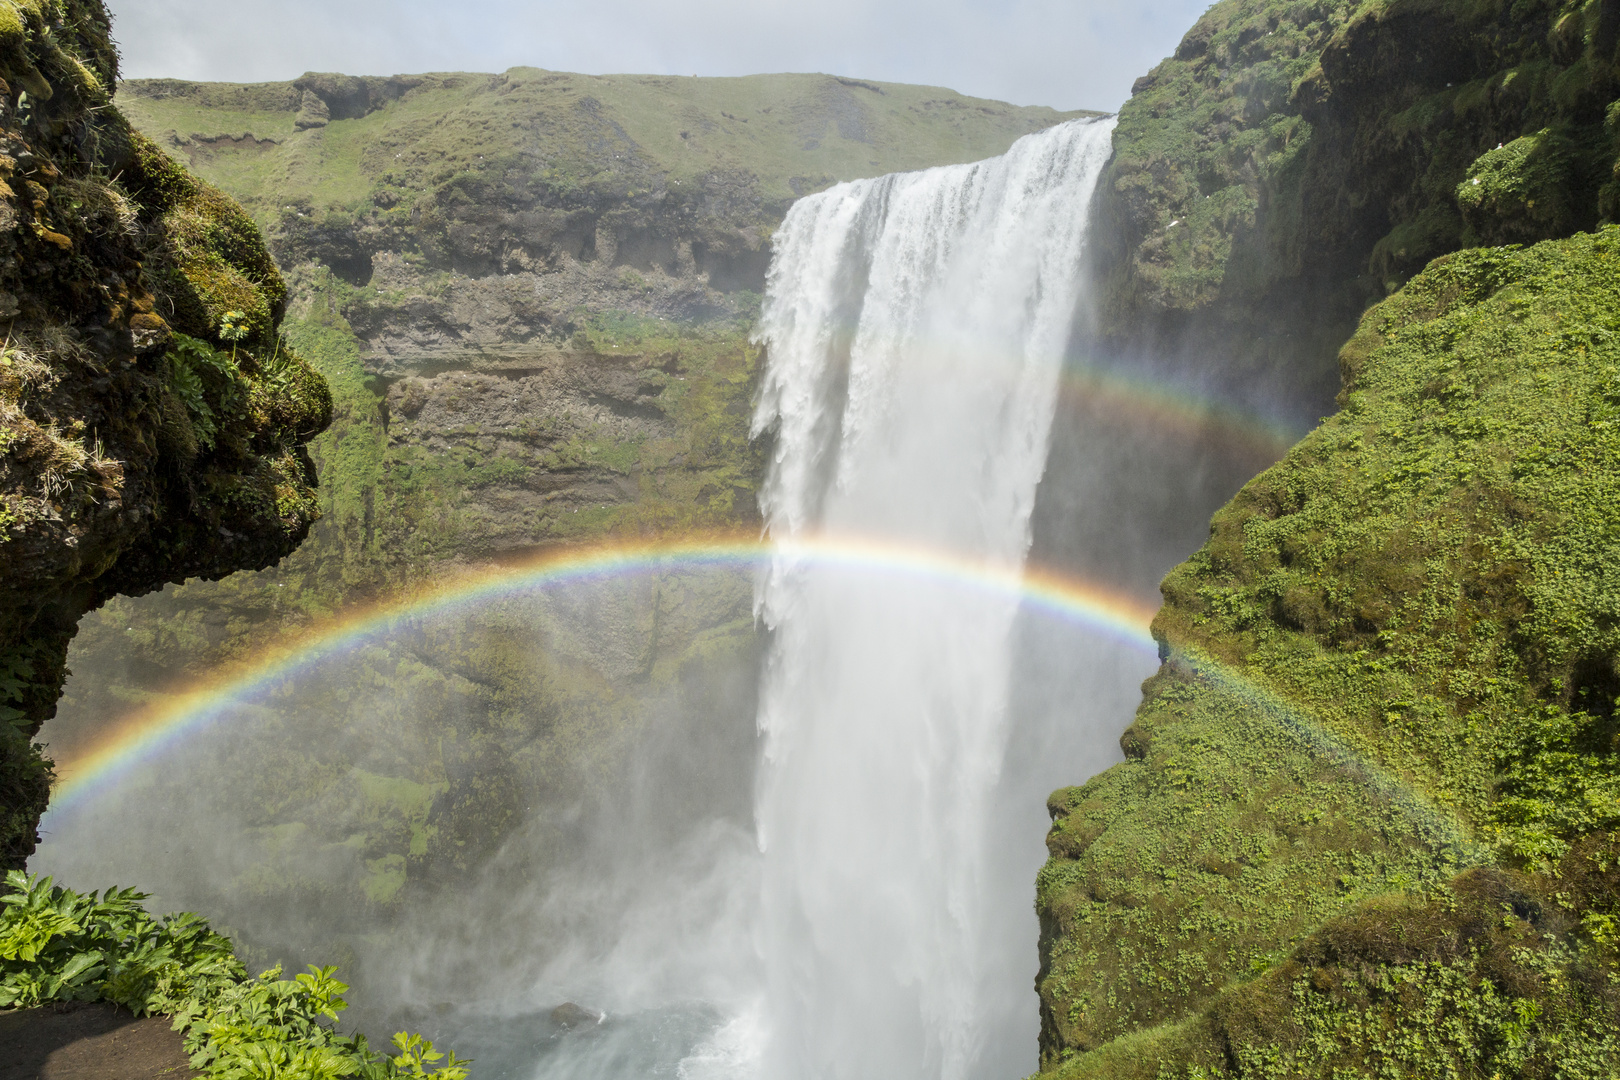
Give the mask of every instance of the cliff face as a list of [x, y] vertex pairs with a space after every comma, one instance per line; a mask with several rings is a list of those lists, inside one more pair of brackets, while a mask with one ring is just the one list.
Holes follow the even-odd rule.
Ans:
[[[796, 195], [847, 178], [989, 156], [1068, 115], [964, 98], [949, 91], [807, 75], [706, 79], [580, 76], [517, 68], [502, 75], [445, 74], [374, 79], [312, 74], [292, 83], [245, 86], [149, 81], [125, 84], [122, 101], [137, 127], [243, 202], [263, 225], [292, 285], [290, 327], [336, 387], [339, 424], [314, 452], [327, 466], [329, 519], [305, 558], [326, 568], [345, 564], [344, 592], [394, 588], [436, 560], [476, 560], [551, 543], [672, 528], [722, 528], [753, 522], [752, 491], [761, 463], [745, 438], [755, 357], [745, 340], [763, 288], [770, 233]], [[482, 462], [475, 473], [462, 467], [469, 452]]]
[[[1247, 377], [1311, 378], [1333, 326], [1306, 333], [1311, 305], [1339, 320], [1388, 290], [1338, 350], [1339, 411], [1216, 514], [1207, 545], [1166, 579], [1155, 631], [1164, 661], [1122, 743], [1128, 762], [1052, 797], [1051, 860], [1040, 876], [1042, 1068], [1083, 1076], [1607, 1075], [1620, 1060], [1615, 861], [1620, 793], [1613, 488], [1620, 457], [1613, 435], [1616, 228], [1612, 115], [1616, 10], [1612, 5], [1366, 4], [1362, 6], [1217, 4], [1126, 110], [1110, 199], [1126, 212], [1109, 283], [1111, 328], [1141, 348], [1206, 333], [1211, 363]], [[1225, 200], [1242, 209], [1235, 217], [1200, 211]]]
[[132, 129], [111, 104], [117, 63], [105, 12], [97, 0], [9, 0], [0, 5], [0, 313], [6, 324], [0, 379], [0, 578], [6, 585], [0, 624], [0, 865], [19, 868], [35, 846], [35, 827], [48, 795], [49, 767], [31, 741], [57, 707], [67, 648], [80, 617], [117, 593], [140, 594], [191, 577], [215, 577], [272, 564], [298, 545], [315, 517], [314, 472], [303, 446], [330, 418], [326, 385], [277, 335], [286, 290], [252, 220], [218, 191], [188, 175]]
[[1617, 134], [1609, 104], [1616, 91], [1615, 52], [1620, 13], [1612, 4], [1557, 2], [1463, 4], [1432, 0], [1289, 2], [1227, 0], [1209, 9], [1171, 57], [1141, 79], [1120, 114], [1114, 163], [1098, 198], [1098, 264], [1105, 283], [1104, 332], [1113, 351], [1200, 375], [1219, 386], [1264, 381], [1279, 406], [1313, 420], [1337, 388], [1332, 359], [1368, 304], [1390, 293], [1438, 254], [1477, 244], [1531, 242], [1591, 227], [1615, 213]]
[[746, 294], [762, 290], [771, 232], [795, 197], [843, 179], [993, 156], [1017, 137], [1074, 115], [965, 98], [947, 90], [816, 76], [697, 79], [633, 76], [590, 77], [519, 68], [500, 75], [447, 74], [373, 79], [311, 74], [292, 83], [234, 86], [142, 80], [123, 89], [135, 125], [245, 201], [267, 228], [283, 266], [321, 263], [358, 290], [343, 312], [362, 343], [367, 369], [390, 376], [434, 365], [521, 359], [567, 346], [585, 314], [611, 309], [666, 320], [749, 314]]

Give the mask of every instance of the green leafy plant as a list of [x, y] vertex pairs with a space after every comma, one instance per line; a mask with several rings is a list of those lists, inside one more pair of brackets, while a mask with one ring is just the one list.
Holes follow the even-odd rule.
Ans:
[[468, 1073], [465, 1061], [458, 1061], [454, 1052], [450, 1052], [444, 1065], [435, 1071], [430, 1073], [427, 1067], [444, 1059], [446, 1055], [435, 1050], [433, 1043], [420, 1035], [401, 1032], [395, 1035], [393, 1041], [400, 1054], [392, 1058], [392, 1063], [407, 1075], [413, 1077], [435, 1076], [442, 1080], [464, 1080]]
[[[199, 443], [206, 449], [212, 447], [222, 423], [238, 415], [245, 397], [245, 383], [235, 357], [235, 343], [247, 330], [238, 328], [231, 355], [227, 356], [203, 341], [176, 332], [170, 351], [170, 388], [186, 407]], [[222, 337], [231, 324], [227, 322], [221, 329]]]
[[51, 1002], [108, 1001], [140, 1015], [171, 1015], [193, 1066], [220, 1080], [334, 1080], [341, 1077], [381, 1080], [434, 1076], [435, 1080], [467, 1080], [466, 1061], [438, 1051], [420, 1036], [401, 1032], [394, 1037], [397, 1056], [372, 1051], [363, 1035], [345, 1035], [336, 1030], [348, 986], [336, 978], [336, 967], [315, 967], [286, 981], [279, 966], [250, 978], [228, 942], [196, 914], [183, 913], [156, 920], [142, 907], [146, 896], [131, 889], [82, 894], [53, 885], [53, 880], [11, 871], [0, 896], [0, 1008], [30, 1008]]

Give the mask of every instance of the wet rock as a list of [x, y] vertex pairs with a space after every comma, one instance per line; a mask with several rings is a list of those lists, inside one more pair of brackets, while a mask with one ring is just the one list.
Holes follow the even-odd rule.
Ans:
[[598, 1025], [603, 1019], [605, 1015], [571, 1002], [566, 1002], [552, 1010], [549, 1017], [553, 1023], [566, 1030]]

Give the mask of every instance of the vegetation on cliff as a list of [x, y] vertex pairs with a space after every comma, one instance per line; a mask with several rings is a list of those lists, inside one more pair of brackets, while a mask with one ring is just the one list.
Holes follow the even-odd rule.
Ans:
[[1338, 375], [1340, 411], [1216, 516], [1207, 546], [1167, 578], [1157, 630], [1166, 661], [1122, 743], [1129, 763], [1052, 798], [1051, 861], [1041, 875], [1043, 1068], [1097, 1076], [1466, 1075], [1609, 1076], [1617, 1059], [1614, 846], [1620, 811], [1612, 496], [1620, 454], [1609, 427], [1614, 407], [1617, 185], [1620, 6], [1607, 2], [1396, 0], [1308, 3], [1227, 0], [1214, 6], [1121, 111], [1116, 156], [1099, 201], [1105, 335], [1119, 354], [1153, 358], [1209, 385], [1268, 385], [1284, 400], [1326, 405], [1330, 373]]
[[1615, 58], [1620, 12], [1601, 0], [1529, 0], [1477, 3], [1436, 0], [1226, 0], [1211, 7], [1168, 59], [1139, 81], [1120, 115], [1114, 160], [1100, 190], [1098, 260], [1105, 280], [1104, 329], [1115, 350], [1128, 354], [1182, 356], [1184, 364], [1210, 365], [1325, 405], [1333, 390], [1331, 359], [1367, 304], [1388, 294], [1437, 255], [1482, 243], [1535, 242], [1615, 219], [1620, 134], [1610, 102], [1620, 90]]
[[[1620, 646], [1614, 537], [1620, 534], [1620, 320], [1620, 227], [1526, 248], [1474, 249], [1441, 259], [1366, 316], [1342, 355], [1342, 408], [1216, 516], [1208, 545], [1168, 577], [1155, 629], [1167, 657], [1122, 745], [1131, 761], [1053, 799], [1052, 861], [1042, 873], [1044, 1062], [1079, 1075], [1357, 1075], [1608, 1075], [1620, 1061], [1615, 830], [1620, 829]], [[1126, 1045], [1139, 1062], [1121, 1073]]]
[[12, 870], [0, 892], [0, 1008], [32, 1008], [52, 1003], [108, 1001], [140, 1015], [174, 1016], [174, 1030], [183, 1032], [192, 1067], [224, 1080], [275, 1077], [285, 1080], [329, 1080], [349, 1076], [375, 1080], [432, 1075], [439, 1080], [467, 1080], [466, 1063], [436, 1051], [431, 1043], [404, 1031], [394, 1035], [395, 1054], [374, 1052], [363, 1035], [340, 1035], [334, 1026], [347, 1005], [341, 996], [348, 989], [332, 967], [316, 968], [283, 981], [279, 966], [251, 978], [227, 940], [194, 913], [154, 919], [142, 905], [150, 898], [131, 889], [82, 894]]
[[[793, 198], [836, 181], [995, 156], [1017, 137], [1078, 115], [965, 97], [950, 90], [813, 75], [766, 75], [737, 78], [591, 76], [517, 68], [498, 75], [458, 73], [373, 78], [311, 73], [293, 82], [240, 86], [141, 79], [122, 89], [131, 122], [243, 200], [282, 245], [295, 245], [322, 262], [342, 264], [378, 251], [416, 252], [436, 265], [476, 274], [538, 256], [537, 245], [570, 233], [577, 255], [592, 248], [594, 226], [604, 211], [671, 241], [679, 236], [726, 247], [728, 233], [760, 255], [759, 237], [736, 236], [778, 222]], [[514, 209], [528, 212], [521, 228], [502, 237], [489, 227]]]
[[34, 828], [48, 794], [49, 768], [30, 741], [53, 711], [65, 674], [64, 657], [79, 617], [117, 593], [140, 594], [170, 582], [270, 565], [296, 546], [315, 517], [314, 470], [302, 447], [327, 421], [331, 405], [324, 382], [276, 334], [286, 290], [252, 221], [220, 193], [185, 173], [131, 129], [111, 103], [118, 67], [105, 12], [95, 0], [7, 0], [0, 6], [0, 318], [6, 321], [0, 360], [0, 578], [7, 586], [0, 626], [0, 865], [20, 867], [35, 845]]

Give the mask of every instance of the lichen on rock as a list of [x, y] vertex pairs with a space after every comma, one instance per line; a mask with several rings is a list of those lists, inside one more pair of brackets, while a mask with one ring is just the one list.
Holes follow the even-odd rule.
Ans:
[[314, 472], [303, 445], [329, 421], [332, 403], [324, 382], [278, 336], [286, 289], [255, 226], [234, 202], [192, 177], [131, 129], [110, 102], [118, 68], [105, 11], [97, 0], [0, 0], [0, 312], [5, 334], [0, 359], [0, 579], [6, 586], [0, 632], [0, 865], [19, 868], [33, 848], [35, 825], [48, 795], [49, 767], [30, 740], [54, 710], [65, 674], [65, 652], [80, 616], [117, 593], [144, 593], [169, 582], [271, 565], [298, 544], [315, 518]]

